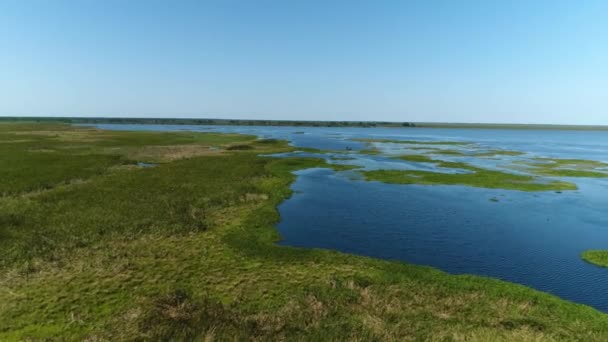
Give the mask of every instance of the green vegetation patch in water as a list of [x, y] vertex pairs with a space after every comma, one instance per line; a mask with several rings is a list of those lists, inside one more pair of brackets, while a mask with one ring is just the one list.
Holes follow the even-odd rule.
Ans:
[[518, 156], [526, 154], [524, 152], [509, 150], [489, 150], [491, 151], [479, 152], [475, 153], [474, 156], [479, 157], [484, 157], [503, 156]]
[[442, 149], [442, 148], [426, 146], [412, 146], [408, 147], [408, 150], [419, 151], [431, 152], [434, 151], [441, 151]]
[[463, 185], [476, 187], [527, 191], [546, 191], [569, 190], [577, 190], [576, 184], [560, 181], [553, 181], [545, 183], [538, 182], [534, 177], [518, 175], [497, 171], [479, 169], [479, 170], [473, 173], [461, 174], [452, 174], [414, 170], [386, 170], [364, 171], [364, 174], [367, 180], [373, 180], [396, 184], [414, 184], [437, 185]]
[[476, 157], [483, 157], [506, 156], [519, 156], [525, 154], [519, 151], [505, 150], [493, 150], [480, 152], [470, 151], [465, 151], [449, 149], [440, 149], [436, 148], [432, 149], [428, 148], [421, 148], [429, 150], [426, 154], [437, 155], [465, 156]]
[[429, 154], [445, 155], [454, 156], [467, 156], [467, 153], [461, 151], [449, 149], [442, 150], [440, 149], [441, 150], [436, 150], [428, 152], [426, 153]]
[[416, 170], [382, 170], [364, 171], [363, 174], [367, 180], [381, 181], [386, 183], [403, 184], [448, 185], [462, 185], [486, 188], [490, 188], [527, 191], [551, 191], [576, 190], [577, 186], [572, 183], [560, 181], [540, 182], [537, 177], [525, 175], [519, 175], [501, 171], [484, 169], [462, 162], [452, 162], [433, 159], [427, 156], [421, 155], [407, 155], [396, 157], [399, 159], [416, 162], [433, 163], [442, 168], [460, 169], [470, 171], [470, 173], [446, 173]]
[[565, 159], [543, 158], [535, 158], [530, 162], [519, 162], [519, 164], [523, 164], [530, 167], [526, 170], [535, 174], [547, 176], [564, 177], [579, 177], [600, 178], [604, 178], [608, 177], [608, 171], [603, 169], [608, 168], [608, 164], [598, 161], [578, 159]]
[[360, 168], [360, 166], [352, 165], [336, 164], [332, 164], [326, 163], [324, 159], [320, 158], [294, 158], [288, 157], [286, 158], [279, 158], [282, 160], [281, 163], [277, 163], [277, 170], [297, 170], [313, 168], [327, 168], [332, 169], [335, 171], [345, 171]]
[[372, 155], [377, 155], [381, 154], [381, 151], [379, 149], [375, 148], [371, 149], [367, 149], [359, 150], [358, 152], [359, 154]]
[[588, 251], [583, 252], [581, 256], [583, 260], [595, 265], [608, 268], [608, 250], [586, 250]]
[[417, 154], [409, 154], [407, 155], [401, 155], [394, 158], [406, 161], [415, 162], [435, 163], [437, 161], [425, 155]]
[[355, 138], [354, 141], [373, 143], [389, 143], [402, 144], [425, 145], [470, 145], [470, 142], [448, 141], [426, 141], [406, 140], [384, 139], [362, 138]]

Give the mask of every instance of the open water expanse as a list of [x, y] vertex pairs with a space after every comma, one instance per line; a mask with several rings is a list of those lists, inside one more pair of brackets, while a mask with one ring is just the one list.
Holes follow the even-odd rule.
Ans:
[[[337, 172], [327, 169], [299, 170], [297, 180], [293, 185], [294, 195], [279, 206], [281, 218], [278, 228], [283, 238], [280, 244], [300, 247], [333, 249], [345, 252], [435, 267], [453, 274], [473, 274], [493, 277], [525, 285], [608, 312], [608, 270], [584, 262], [579, 256], [585, 249], [608, 249], [608, 178], [548, 178], [576, 183], [579, 189], [575, 191], [526, 192], [509, 190], [477, 188], [457, 185], [400, 185], [364, 180], [357, 170]], [[171, 131], [183, 130], [253, 134], [261, 138], [287, 139], [295, 146], [331, 150], [332, 154], [294, 153], [289, 155], [325, 157], [329, 162], [362, 166], [362, 170], [389, 169], [434, 170], [433, 164], [409, 162], [390, 157], [411, 152], [411, 144], [377, 143], [371, 145], [351, 139], [378, 139], [430, 141], [471, 142], [478, 151], [498, 149], [526, 152], [523, 156], [498, 156], [491, 158], [479, 158], [464, 156], [441, 156], [437, 158], [449, 161], [462, 161], [485, 168], [523, 172], [510, 166], [537, 157], [585, 159], [608, 162], [608, 132], [594, 131], [404, 128], [345, 128], [157, 125], [125, 125], [101, 124], [95, 126], [104, 129]], [[381, 153], [372, 155], [357, 151], [376, 147]], [[463, 148], [457, 145], [444, 147], [454, 150]]]

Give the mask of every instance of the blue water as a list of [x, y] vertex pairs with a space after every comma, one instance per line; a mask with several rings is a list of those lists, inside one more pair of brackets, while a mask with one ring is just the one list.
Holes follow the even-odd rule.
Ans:
[[[351, 253], [432, 266], [453, 274], [473, 274], [489, 276], [525, 285], [608, 312], [608, 270], [588, 264], [580, 259], [580, 253], [587, 249], [608, 249], [608, 179], [560, 178], [576, 183], [580, 190], [559, 192], [526, 192], [453, 186], [396, 185], [365, 181], [355, 172], [336, 172], [326, 169], [299, 170], [297, 180], [293, 185], [294, 195], [278, 207], [282, 218], [278, 226], [284, 245], [333, 249]], [[433, 165], [399, 161], [388, 158], [392, 154], [402, 153], [409, 147], [397, 144], [377, 144], [383, 153], [379, 155], [364, 155], [347, 151], [368, 148], [364, 143], [353, 142], [351, 138], [375, 138], [434, 141], [463, 141], [476, 143], [475, 149], [503, 149], [527, 152], [524, 156], [493, 159], [442, 156], [445, 160], [463, 160], [490, 168], [505, 169], [515, 161], [538, 157], [575, 158], [608, 161], [608, 132], [575, 131], [387, 128], [317, 128], [285, 127], [194, 126], [124, 125], [97, 125], [107, 129], [184, 130], [246, 133], [268, 138], [288, 139], [295, 146], [344, 151], [322, 156], [330, 162], [359, 165], [366, 169], [418, 169], [433, 168]], [[339, 156], [355, 158], [351, 160], [333, 160]]]

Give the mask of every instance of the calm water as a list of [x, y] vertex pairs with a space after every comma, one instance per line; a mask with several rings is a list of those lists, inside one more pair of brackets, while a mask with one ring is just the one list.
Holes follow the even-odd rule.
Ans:
[[[279, 207], [282, 219], [278, 227], [284, 239], [280, 243], [285, 245], [334, 249], [346, 252], [433, 266], [454, 274], [468, 273], [494, 277], [526, 285], [577, 302], [586, 304], [608, 312], [608, 270], [588, 264], [580, 259], [580, 253], [587, 249], [608, 249], [608, 180], [583, 178], [565, 179], [576, 183], [580, 190], [558, 194], [553, 192], [528, 193], [516, 191], [483, 189], [460, 186], [395, 185], [364, 181], [353, 172], [335, 172], [325, 169], [311, 169], [298, 172], [299, 177], [293, 186], [295, 194]], [[443, 158], [447, 160], [461, 160], [492, 168], [504, 168], [514, 160], [535, 157], [551, 157], [589, 159], [608, 162], [608, 132], [456, 129], [323, 128], [281, 127], [118, 125], [97, 125], [104, 129], [182, 130], [243, 133], [290, 140], [294, 146], [338, 150], [367, 148], [364, 144], [348, 140], [354, 138], [380, 138], [412, 140], [475, 142], [481, 149], [498, 148], [528, 152], [524, 157], [503, 157], [499, 159]], [[376, 156], [349, 154], [354, 160], [340, 161], [330, 157], [346, 155], [342, 153], [325, 156], [330, 162], [360, 165], [367, 169], [425, 169], [433, 166], [389, 159], [390, 154], [404, 153], [405, 146], [393, 144], [380, 144], [383, 154]]]

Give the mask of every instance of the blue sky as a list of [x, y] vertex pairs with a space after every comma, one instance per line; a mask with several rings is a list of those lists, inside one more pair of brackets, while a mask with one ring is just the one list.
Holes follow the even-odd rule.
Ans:
[[52, 0], [0, 0], [0, 115], [25, 115], [247, 118], [325, 120], [380, 120], [401, 121], [608, 124], [608, 1], [603, 0], [407, 1], [260, 1]]

